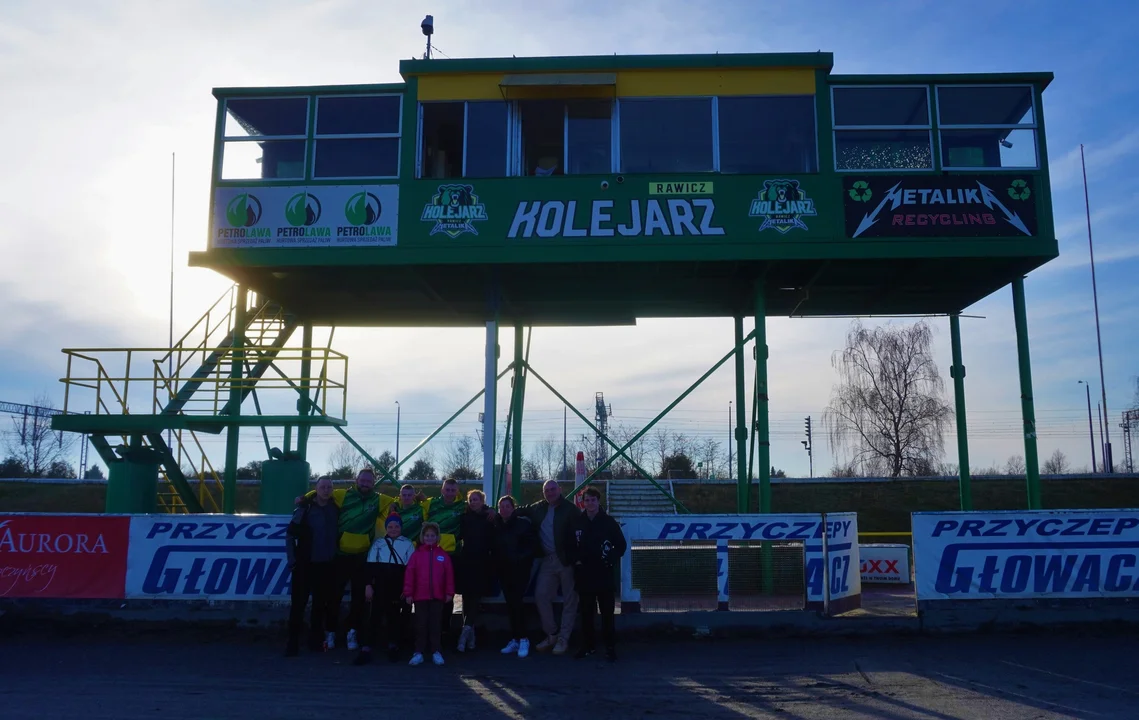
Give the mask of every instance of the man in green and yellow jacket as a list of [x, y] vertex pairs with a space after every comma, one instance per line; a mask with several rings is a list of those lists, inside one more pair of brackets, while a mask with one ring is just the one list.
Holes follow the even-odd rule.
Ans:
[[[357, 475], [354, 487], [334, 489], [332, 498], [339, 509], [338, 530], [339, 535], [337, 552], [334, 562], [336, 573], [335, 597], [342, 599], [346, 586], [351, 585], [351, 596], [347, 622], [346, 645], [351, 651], [358, 648], [357, 629], [364, 620], [366, 602], [365, 589], [367, 582], [365, 567], [367, 555], [377, 534], [383, 534], [382, 519], [386, 517], [391, 506], [398, 499], [375, 492], [375, 472], [370, 466], [365, 466]], [[334, 640], [328, 644], [330, 648], [334, 647]], [[311, 490], [305, 497], [314, 495]]]

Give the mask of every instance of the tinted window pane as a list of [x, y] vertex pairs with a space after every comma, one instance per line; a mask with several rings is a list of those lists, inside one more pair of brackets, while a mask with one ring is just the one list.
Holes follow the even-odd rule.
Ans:
[[565, 102], [550, 100], [528, 100], [519, 102], [522, 138], [522, 169], [524, 175], [564, 175]]
[[308, 99], [304, 97], [294, 98], [254, 99], [227, 99], [226, 104], [227, 114], [225, 128], [226, 137], [306, 135]]
[[437, 179], [448, 178], [462, 177], [463, 148], [464, 107], [462, 102], [444, 102], [422, 104], [422, 140], [423, 156], [421, 160], [421, 177]]
[[798, 97], [720, 97], [719, 102], [720, 170], [725, 173], [800, 173], [817, 171], [814, 98], [810, 96]]
[[915, 125], [924, 126], [930, 124], [926, 87], [922, 87], [876, 88], [835, 88], [833, 94], [834, 122], [835, 126], [856, 125], [883, 125], [894, 126]]
[[1035, 167], [1037, 163], [1034, 130], [1028, 129], [1009, 130], [994, 129], [990, 130], [949, 130], [941, 132], [942, 166], [947, 167], [970, 167], [1001, 168]]
[[223, 149], [222, 172], [221, 179], [226, 180], [304, 178], [305, 140], [284, 140], [259, 142], [253, 141], [226, 142]]
[[611, 145], [612, 122], [611, 117], [612, 103], [607, 100], [577, 100], [567, 102], [568, 124], [567, 128], [568, 140], [568, 173], [573, 174], [604, 174], [612, 171], [611, 156]]
[[363, 177], [398, 176], [399, 138], [365, 138], [363, 139], [327, 139], [317, 140], [314, 173], [314, 177]]
[[364, 96], [362, 97], [323, 97], [318, 99], [317, 120], [317, 134], [345, 134], [400, 133], [400, 96]]
[[925, 169], [932, 168], [929, 131], [907, 131], [836, 131], [836, 163], [839, 170], [878, 169]]
[[622, 171], [629, 173], [674, 173], [711, 171], [713, 167], [712, 150], [713, 143], [711, 101], [707, 98], [683, 98], [679, 99], [624, 100], [620, 101], [620, 138]]
[[938, 89], [938, 108], [940, 123], [944, 125], [969, 124], [974, 125], [991, 124], [995, 125], [1026, 124], [1033, 122], [1031, 87], [943, 87]]
[[507, 133], [507, 103], [492, 101], [490, 102], [469, 102], [467, 106], [466, 161], [466, 177], [504, 177], [506, 173]]

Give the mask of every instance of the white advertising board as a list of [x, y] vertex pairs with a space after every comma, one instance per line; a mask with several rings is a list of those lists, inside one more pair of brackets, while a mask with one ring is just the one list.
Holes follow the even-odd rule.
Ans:
[[339, 185], [219, 187], [215, 189], [210, 244], [213, 248], [345, 247], [376, 246], [396, 246], [398, 234], [398, 184], [381, 185]]
[[909, 558], [909, 546], [902, 544], [860, 544], [859, 548], [860, 566], [860, 575], [862, 582], [882, 584], [909, 584], [911, 580], [911, 570]]
[[[827, 514], [825, 522], [820, 514], [641, 516], [626, 516], [622, 518], [622, 528], [629, 543], [638, 540], [717, 540], [720, 601], [727, 602], [728, 542], [732, 540], [763, 540], [803, 542], [805, 551], [805, 567], [808, 602], [822, 602], [826, 599], [823, 568], [824, 532], [830, 566], [826, 575], [829, 580], [829, 599], [833, 601], [861, 594], [857, 537], [857, 517], [855, 513]], [[626, 553], [622, 560], [622, 601], [633, 602], [640, 601], [640, 591], [631, 587], [631, 553]]]
[[223, 600], [288, 600], [291, 590], [290, 579], [285, 550], [285, 533], [290, 516], [201, 515], [197, 516], [131, 516], [125, 592], [127, 598]]
[[1139, 597], [1139, 510], [1074, 510], [912, 514], [917, 594], [918, 600]]

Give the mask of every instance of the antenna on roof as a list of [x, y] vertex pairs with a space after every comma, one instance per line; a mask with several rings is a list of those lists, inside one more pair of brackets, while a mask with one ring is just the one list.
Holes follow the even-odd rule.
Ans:
[[423, 35], [425, 35], [427, 39], [426, 44], [426, 51], [424, 55], [424, 59], [427, 60], [431, 59], [431, 37], [434, 31], [432, 15], [427, 15], [421, 23], [421, 28]]

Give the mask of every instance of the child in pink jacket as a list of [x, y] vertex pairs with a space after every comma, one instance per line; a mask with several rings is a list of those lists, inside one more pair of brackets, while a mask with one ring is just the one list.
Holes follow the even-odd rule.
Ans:
[[452, 600], [454, 593], [454, 577], [452, 563], [448, 553], [439, 548], [439, 525], [428, 521], [423, 525], [420, 536], [420, 543], [408, 562], [406, 568], [403, 592], [406, 602], [414, 607], [416, 634], [415, 652], [408, 664], [415, 666], [423, 663], [429, 640], [434, 664], [443, 666], [444, 660], [441, 654], [441, 633], [444, 605]]

